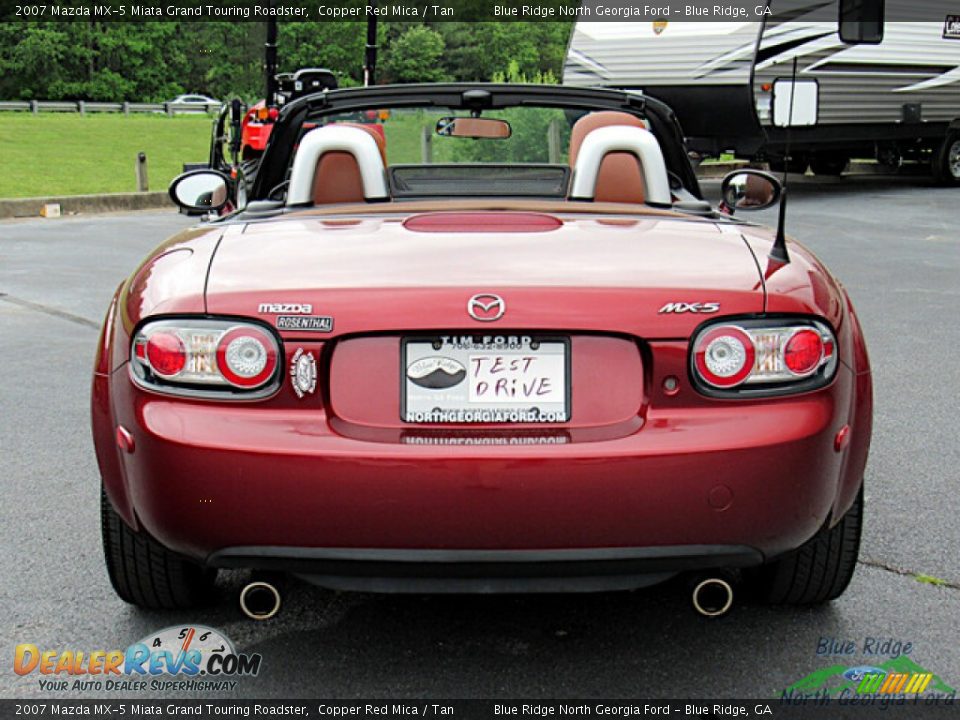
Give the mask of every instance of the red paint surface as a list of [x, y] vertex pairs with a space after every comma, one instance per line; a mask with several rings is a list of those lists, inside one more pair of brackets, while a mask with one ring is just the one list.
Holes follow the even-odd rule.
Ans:
[[[319, 402], [297, 407], [220, 406], [161, 398], [136, 390], [124, 379], [121, 422], [136, 429], [137, 453], [122, 456], [133, 502], [143, 526], [166, 545], [199, 558], [218, 548], [236, 545], [295, 545], [324, 547], [559, 548], [728, 543], [747, 544], [773, 554], [796, 546], [814, 534], [835, 501], [841, 458], [832, 449], [834, 430], [844, 405], [835, 401], [851, 390], [848, 370], [832, 389], [812, 396], [746, 406], [716, 401], [703, 408], [649, 409], [642, 428], [617, 439], [544, 446], [431, 446], [363, 441], [337, 433]], [[709, 505], [709, 493], [718, 484], [728, 485], [737, 501], [719, 515]]]
[[[796, 547], [848, 507], [859, 488], [869, 445], [872, 398], [867, 352], [847, 299], [824, 267], [804, 248], [791, 244], [792, 263], [770, 274], [766, 297], [754, 256], [763, 259], [771, 237], [755, 229], [723, 228], [711, 223], [649, 217], [621, 224], [582, 216], [560, 217], [561, 226], [548, 232], [413, 232], [397, 216], [347, 216], [336, 222], [295, 214], [274, 222], [212, 226], [180, 234], [160, 248], [122, 288], [103, 338], [93, 396], [94, 439], [108, 496], [129, 523], [139, 523], [167, 546], [200, 559], [220, 548], [238, 545], [409, 548], [561, 548], [696, 544], [745, 544], [773, 555]], [[571, 336], [574, 398], [571, 422], [547, 428], [413, 426], [399, 422], [399, 341], [404, 334], [423, 332], [501, 334], [522, 331]], [[318, 353], [317, 393], [297, 399], [285, 374], [280, 392], [262, 402], [236, 403], [186, 400], [149, 393], [133, 386], [126, 363], [131, 333], [141, 319], [159, 314], [208, 312], [274, 321], [275, 316], [257, 312], [259, 303], [311, 303], [315, 314], [335, 317], [332, 334], [284, 333], [284, 364], [300, 346]], [[700, 323], [730, 315], [759, 314], [765, 309], [824, 317], [836, 330], [840, 365], [830, 386], [804, 395], [748, 401], [710, 399], [689, 385], [689, 339]], [[479, 324], [466, 314], [466, 300], [477, 292], [498, 292], [508, 303], [503, 319]], [[658, 313], [667, 302], [720, 302], [717, 315]], [[720, 484], [729, 488], [733, 501], [720, 513], [711, 507], [710, 492]], [[130, 431], [137, 452], [119, 453], [114, 432], [120, 423]], [[842, 427], [850, 425], [849, 446], [836, 453], [833, 440]], [[663, 392], [668, 375], [681, 379], [675, 394]], [[463, 440], [499, 439], [509, 444], [462, 444]], [[540, 437], [551, 444], [519, 444]]]

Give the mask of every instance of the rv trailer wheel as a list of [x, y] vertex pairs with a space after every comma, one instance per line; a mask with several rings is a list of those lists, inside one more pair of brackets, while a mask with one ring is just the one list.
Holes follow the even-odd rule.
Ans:
[[771, 158], [769, 161], [770, 170], [774, 172], [783, 172], [786, 165], [787, 172], [801, 174], [805, 173], [809, 164], [809, 157], [800, 155], [792, 157], [788, 163], [785, 158]]
[[828, 155], [814, 155], [810, 163], [810, 167], [816, 175], [835, 176], [840, 176], [850, 161], [846, 156]]
[[941, 146], [934, 154], [932, 158], [932, 171], [935, 182], [942, 185], [960, 185], [960, 131], [950, 130]]

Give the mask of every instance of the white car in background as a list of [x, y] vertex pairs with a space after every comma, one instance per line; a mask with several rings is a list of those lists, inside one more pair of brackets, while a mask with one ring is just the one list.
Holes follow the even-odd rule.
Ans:
[[222, 105], [221, 101], [206, 96], [195, 94], [183, 94], [169, 101], [168, 104], [178, 106], [173, 109], [174, 113], [189, 113], [206, 112], [215, 110]]

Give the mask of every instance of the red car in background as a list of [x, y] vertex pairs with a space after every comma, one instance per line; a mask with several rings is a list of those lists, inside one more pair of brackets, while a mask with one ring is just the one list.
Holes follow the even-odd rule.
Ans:
[[[619, 91], [540, 86], [447, 84], [346, 89], [306, 96], [281, 110], [244, 209], [177, 235], [158, 247], [118, 289], [105, 320], [93, 380], [93, 432], [103, 483], [103, 535], [107, 570], [119, 596], [144, 608], [185, 608], [209, 598], [218, 568], [247, 568], [254, 573], [240, 600], [251, 617], [269, 617], [280, 607], [277, 574], [289, 573], [325, 587], [379, 591], [478, 592], [613, 590], [642, 587], [687, 573], [697, 609], [708, 616], [727, 612], [739, 581], [772, 603], [818, 603], [840, 596], [854, 572], [860, 536], [863, 476], [871, 434], [871, 373], [860, 325], [844, 288], [807, 248], [705, 203], [671, 110], [654, 99]], [[727, 212], [771, 206], [781, 189], [770, 175], [750, 170], [727, 177], [722, 188]], [[216, 210], [224, 203], [226, 179], [214, 171], [195, 171], [176, 179], [170, 193], [183, 206]], [[357, 112], [390, 109], [391, 121], [376, 131], [355, 121]], [[424, 126], [433, 132], [433, 164], [416, 162]]]

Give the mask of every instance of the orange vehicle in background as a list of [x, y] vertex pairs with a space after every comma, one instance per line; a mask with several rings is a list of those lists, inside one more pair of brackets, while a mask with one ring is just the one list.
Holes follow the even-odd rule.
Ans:
[[259, 158], [265, 148], [275, 121], [282, 106], [304, 95], [324, 90], [338, 89], [338, 82], [334, 73], [326, 68], [305, 68], [292, 73], [275, 74], [275, 88], [272, 92], [268, 89], [267, 97], [273, 97], [273, 101], [269, 105], [266, 100], [261, 100], [246, 111], [241, 122], [240, 159], [244, 161]]
[[[325, 68], [303, 68], [291, 73], [277, 73], [277, 20], [267, 20], [267, 35], [265, 45], [265, 98], [248, 108], [241, 99], [235, 99], [223, 105], [213, 125], [208, 167], [227, 176], [231, 200], [228, 211], [245, 205], [247, 189], [251, 186], [256, 176], [260, 160], [267, 145], [271, 132], [283, 106], [307, 94], [337, 89], [339, 84], [333, 71]], [[363, 70], [365, 86], [373, 83], [376, 59], [376, 19], [371, 19], [368, 23], [366, 56]], [[356, 122], [377, 122], [382, 118], [375, 112], [365, 117], [358, 117]]]

